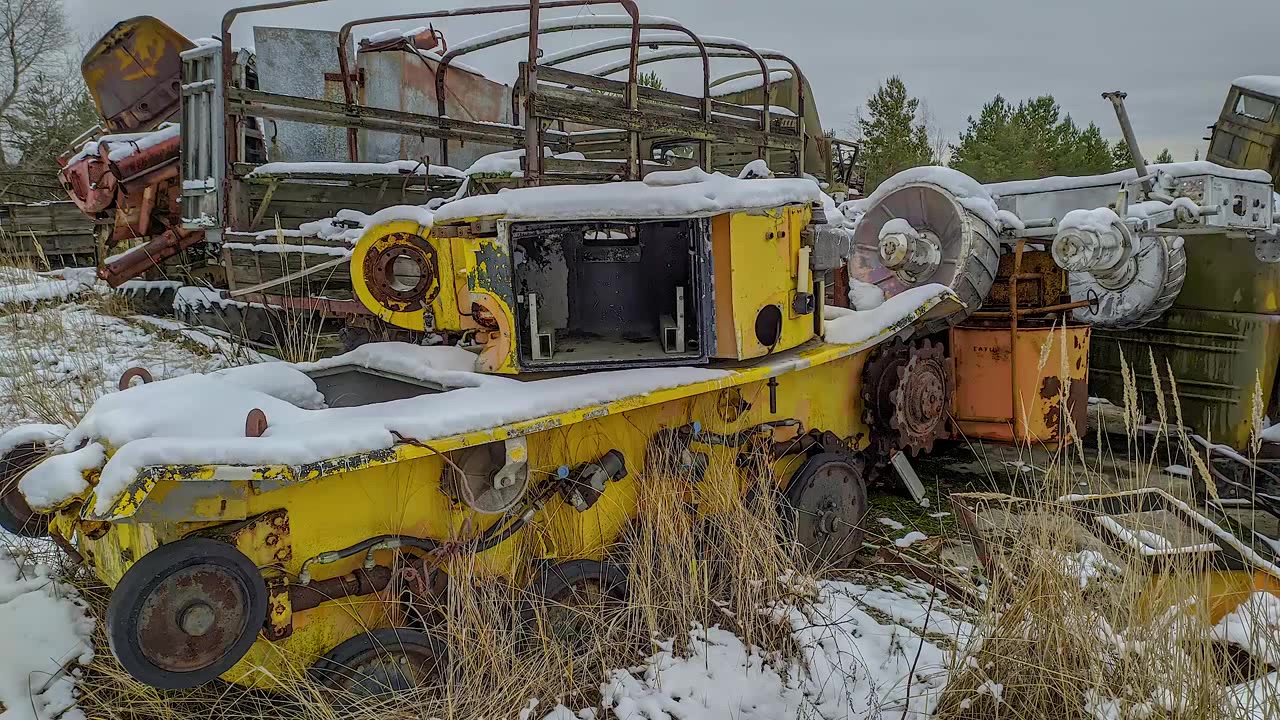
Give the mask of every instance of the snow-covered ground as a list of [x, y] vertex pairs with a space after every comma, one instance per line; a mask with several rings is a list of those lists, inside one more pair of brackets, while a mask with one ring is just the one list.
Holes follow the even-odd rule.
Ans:
[[[714, 720], [926, 718], [934, 711], [952, 673], [966, 667], [964, 653], [975, 634], [973, 614], [930, 586], [899, 578], [862, 576], [811, 583], [789, 578], [809, 600], [760, 610], [789, 631], [796, 652], [787, 657], [752, 647], [726, 627], [692, 627], [680, 644], [670, 640], [637, 665], [602, 673], [599, 707], [557, 707], [555, 698], [542, 698], [519, 716], [533, 719]], [[0, 431], [28, 422], [74, 422], [97, 397], [114, 392], [120, 375], [133, 366], [145, 367], [158, 379], [213, 372], [243, 363], [246, 356], [226, 340], [165, 319], [112, 315], [99, 287], [78, 278], [0, 272], [0, 286], [26, 288], [8, 305], [0, 297]], [[23, 554], [16, 539], [0, 535], [0, 720], [83, 720], [75, 699], [83, 665], [93, 661], [91, 637], [96, 621], [71, 588], [33, 554]], [[1274, 598], [1261, 596], [1248, 606], [1257, 612], [1230, 617], [1214, 631], [1225, 642], [1248, 648], [1262, 625], [1274, 633], [1280, 625]], [[1243, 718], [1264, 718], [1267, 699], [1280, 692], [1280, 675], [1274, 674], [1228, 689]], [[433, 356], [396, 353], [406, 372], [458, 373], [465, 368]], [[225, 374], [249, 388], [289, 368], [261, 366]], [[898, 536], [899, 548], [923, 540], [923, 534], [885, 517], [878, 525]], [[1103, 574], [1098, 562], [1064, 563], [1064, 571], [1086, 584]], [[1098, 697], [1099, 718], [1123, 717], [1114, 701]], [[999, 700], [1007, 690], [995, 678], [976, 690]], [[378, 347], [369, 347], [354, 359], [367, 364], [379, 363]], [[839, 331], [841, 322], [869, 311], [832, 318]]]

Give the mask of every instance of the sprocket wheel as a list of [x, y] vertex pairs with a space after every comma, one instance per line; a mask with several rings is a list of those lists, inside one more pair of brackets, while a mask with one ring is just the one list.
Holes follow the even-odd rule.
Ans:
[[899, 369], [905, 368], [910, 359], [910, 346], [898, 337], [876, 348], [864, 366], [861, 390], [863, 405], [863, 420], [870, 432], [870, 455], [878, 461], [887, 459], [892, 450], [896, 449], [897, 434], [891, 424], [894, 409], [892, 395], [900, 381]]
[[895, 443], [898, 449], [910, 452], [913, 457], [924, 451], [932, 451], [935, 440], [946, 438], [946, 420], [950, 409], [953, 392], [953, 382], [942, 345], [926, 341], [911, 347], [909, 360], [897, 369], [898, 382], [889, 395], [893, 410], [889, 423], [895, 435]]

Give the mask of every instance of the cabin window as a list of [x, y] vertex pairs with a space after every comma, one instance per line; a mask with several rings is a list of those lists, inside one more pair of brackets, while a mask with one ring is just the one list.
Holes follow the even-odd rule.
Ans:
[[523, 223], [512, 225], [513, 274], [522, 366], [527, 368], [597, 367], [666, 364], [687, 364], [706, 361], [708, 310], [703, 299], [711, 279], [701, 251], [709, 231], [705, 220], [679, 220], [658, 222], [597, 222]]
[[1263, 122], [1270, 122], [1275, 111], [1275, 102], [1243, 93], [1239, 93], [1234, 111], [1237, 114]]

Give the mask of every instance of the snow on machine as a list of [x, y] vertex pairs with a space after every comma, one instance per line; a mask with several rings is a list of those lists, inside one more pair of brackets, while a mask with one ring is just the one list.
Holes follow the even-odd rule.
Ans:
[[[245, 684], [287, 683], [311, 669], [321, 681], [342, 689], [380, 678], [400, 688], [446, 663], [428, 622], [444, 556], [474, 557], [474, 569], [566, 604], [583, 583], [623, 594], [626, 574], [608, 555], [637, 516], [639, 487], [659, 475], [686, 481], [690, 498], [732, 497], [774, 479], [799, 552], [840, 563], [860, 547], [867, 504], [863, 471], [875, 432], [862, 421], [860, 380], [869, 350], [947, 321], [963, 304], [946, 286], [922, 285], [864, 313], [826, 306], [826, 277], [849, 258], [849, 225], [804, 168], [815, 142], [803, 108], [791, 115], [710, 98], [705, 81], [701, 98], [638, 86], [640, 26], [664, 31], [653, 42], [677, 42], [705, 64], [709, 51], [740, 54], [765, 59], [725, 40], [671, 39], [679, 24], [642, 17], [624, 0], [627, 16], [547, 19], [547, 33], [581, 23], [631, 29], [626, 82], [563, 70], [537, 51], [539, 15], [475, 44], [528, 38], [531, 62], [521, 65], [522, 127], [363, 108], [261, 90], [229, 88], [187, 77], [184, 131], [220, 114], [219, 100], [235, 105], [229, 117], [319, 118], [332, 125], [358, 116], [391, 134], [519, 141], [534, 151], [495, 158], [518, 166], [499, 193], [460, 193], [446, 204], [392, 206], [366, 219], [345, 263], [355, 297], [369, 315], [435, 345], [372, 342], [342, 356], [307, 364], [270, 363], [132, 385], [142, 371], [121, 378], [122, 391], [101, 398], [75, 428], [24, 426], [4, 435], [0, 519], [10, 531], [52, 537], [113, 588], [105, 624], [114, 655], [131, 675], [156, 688], [189, 687], [220, 677]], [[185, 216], [209, 225], [229, 211], [217, 189], [234, 169], [236, 132], [225, 143], [183, 154]], [[588, 158], [540, 153], [569, 124], [609, 146]], [[189, 66], [227, 67], [225, 38], [185, 53]], [[917, 419], [922, 433], [946, 419], [940, 412]], [[791, 91], [803, 99], [806, 84], [793, 66]]]
[[[951, 435], [1059, 445], [1083, 432], [1088, 392], [1123, 403], [1120, 349], [1138, 372], [1139, 390], [1151, 401], [1155, 390], [1147, 365], [1152, 356], [1162, 370], [1167, 359], [1180, 386], [1184, 421], [1199, 432], [1239, 449], [1249, 441], [1250, 398], [1257, 377], [1264, 397], [1272, 397], [1278, 365], [1270, 352], [1275, 307], [1265, 308], [1277, 258], [1270, 175], [1201, 161], [1147, 166], [1128, 122], [1121, 93], [1109, 93], [1134, 158], [1136, 168], [1100, 176], [1047, 178], [985, 185], [947, 168], [914, 168], [885, 181], [869, 198], [844, 204], [843, 210], [859, 217], [849, 271], [852, 298], [888, 296], [931, 282], [949, 286], [965, 301], [966, 310], [933, 328], [955, 369]], [[901, 403], [919, 383], [909, 371], [894, 378], [893, 367], [906, 367], [923, 349], [885, 348], [867, 367], [888, 367], [888, 381], [879, 382], [882, 372], [865, 381], [869, 406], [883, 411], [870, 420], [885, 427], [910, 426], [911, 406]], [[932, 439], [904, 444], [911, 449], [927, 449]]]

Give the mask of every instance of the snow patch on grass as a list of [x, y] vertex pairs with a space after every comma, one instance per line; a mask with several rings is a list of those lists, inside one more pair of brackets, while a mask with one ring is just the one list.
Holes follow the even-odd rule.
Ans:
[[76, 706], [78, 671], [72, 666], [88, 664], [93, 658], [94, 652], [90, 639], [96, 623], [71, 587], [54, 579], [49, 568], [31, 563], [0, 547], [0, 701], [6, 710], [0, 715], [4, 720], [84, 720], [84, 715]]

